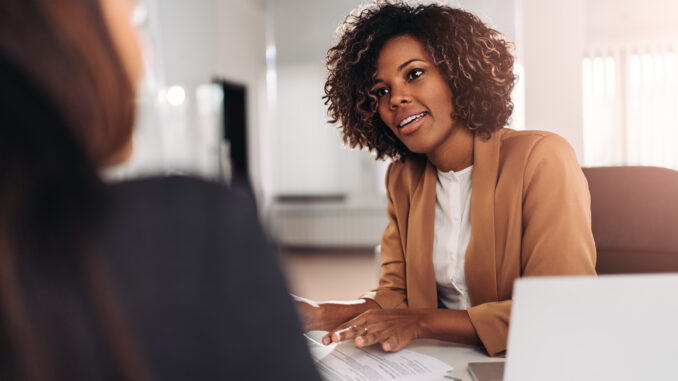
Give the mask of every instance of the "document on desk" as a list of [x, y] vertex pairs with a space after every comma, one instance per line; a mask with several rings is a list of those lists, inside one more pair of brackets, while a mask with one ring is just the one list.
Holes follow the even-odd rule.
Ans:
[[306, 334], [307, 343], [312, 357], [321, 376], [326, 381], [361, 381], [384, 380], [422, 381], [431, 380], [440, 380], [452, 367], [435, 358], [405, 349], [392, 353], [385, 352], [377, 345], [365, 348], [357, 348], [352, 341], [331, 344], [327, 346], [320, 343], [320, 339], [326, 333], [321, 331], [313, 331]]

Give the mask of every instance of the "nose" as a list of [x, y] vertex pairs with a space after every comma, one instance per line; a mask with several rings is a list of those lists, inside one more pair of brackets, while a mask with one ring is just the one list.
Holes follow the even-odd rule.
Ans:
[[395, 86], [391, 88], [390, 107], [393, 111], [394, 110], [403, 105], [411, 102], [412, 100], [410, 95], [406, 88], [402, 87], [395, 88]]

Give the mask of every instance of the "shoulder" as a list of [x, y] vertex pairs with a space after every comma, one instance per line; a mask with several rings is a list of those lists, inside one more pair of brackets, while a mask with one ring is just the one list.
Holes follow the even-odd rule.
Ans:
[[500, 162], [503, 166], [510, 165], [516, 165], [525, 168], [531, 164], [535, 164], [544, 161], [558, 161], [565, 162], [578, 167], [578, 163], [575, 152], [567, 140], [560, 136], [554, 133], [545, 131], [531, 130], [517, 131], [509, 129], [505, 129], [500, 135], [495, 138], [499, 139]]
[[168, 177], [151, 177], [138, 179], [111, 184], [108, 189], [114, 194], [126, 197], [137, 197], [152, 196], [161, 198], [176, 194], [195, 194], [216, 197], [222, 197], [229, 194], [237, 195], [239, 192], [230, 192], [227, 187], [219, 183], [186, 176], [170, 176]]
[[149, 178], [123, 182], [108, 186], [104, 229], [116, 233], [123, 234], [134, 233], [140, 229], [150, 233], [173, 235], [174, 234], [185, 235], [193, 233], [198, 234], [204, 226], [222, 226], [237, 218], [252, 225], [257, 219], [255, 200], [248, 190], [237, 187], [227, 187], [222, 184], [188, 177], [175, 176], [159, 178]]
[[517, 131], [508, 129], [500, 136], [502, 150], [507, 153], [521, 152], [525, 152], [533, 155], [536, 148], [539, 151], [543, 151], [544, 149], [560, 151], [572, 151], [571, 145], [562, 137], [552, 132], [532, 130]]
[[411, 190], [415, 188], [422, 179], [425, 173], [427, 162], [425, 158], [409, 158], [404, 162], [399, 162], [395, 161], [391, 163], [386, 175], [386, 185], [387, 189], [404, 189]]
[[251, 195], [244, 189], [237, 187], [227, 187], [222, 184], [190, 177], [177, 176], [169, 177], [145, 178], [113, 184], [108, 187], [110, 199], [119, 206], [132, 205], [145, 209], [156, 207], [171, 208], [183, 208], [187, 206], [196, 207], [204, 206], [214, 208], [214, 202], [232, 202], [236, 204], [251, 204], [253, 200]]

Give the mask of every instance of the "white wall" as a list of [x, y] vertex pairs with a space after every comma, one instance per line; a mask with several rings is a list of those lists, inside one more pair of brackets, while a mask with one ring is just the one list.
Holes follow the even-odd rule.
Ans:
[[157, 0], [164, 70], [167, 83], [171, 83], [192, 86], [211, 81], [214, 75], [220, 75], [245, 84], [254, 89], [265, 66], [265, 25], [266, 15], [265, 8], [260, 2], [245, 0]]
[[[262, 103], [259, 95], [266, 92], [265, 72], [266, 68], [265, 53], [266, 42], [265, 35], [266, 10], [263, 1], [239, 0], [149, 0], [152, 46], [147, 46], [148, 53], [153, 55], [154, 74], [160, 77], [153, 88], [142, 94], [139, 104], [135, 152], [129, 164], [118, 170], [124, 175], [133, 176], [141, 174], [179, 171], [200, 174], [200, 163], [206, 159], [205, 150], [209, 148], [212, 161], [217, 161], [216, 150], [222, 127], [216, 111], [202, 116], [197, 103], [198, 88], [218, 77], [245, 85], [247, 89], [248, 150], [251, 170], [250, 174], [258, 194], [262, 193], [261, 135], [264, 128], [261, 118]], [[182, 105], [174, 107], [168, 105], [162, 95], [164, 88], [175, 85], [183, 87], [186, 92], [186, 100]]]
[[[247, 118], [249, 131], [248, 138], [248, 146], [250, 170], [250, 176], [258, 196], [262, 197], [264, 192], [262, 180], [262, 169], [264, 165], [262, 158], [262, 137], [265, 133], [267, 128], [261, 114], [267, 105], [261, 103], [261, 97], [266, 91], [266, 83], [265, 79], [266, 63], [265, 51], [266, 47], [266, 14], [265, 7], [261, 1], [241, 0], [213, 0], [216, 4], [214, 21], [217, 25], [217, 34], [219, 38], [217, 42], [216, 75], [247, 85], [247, 100], [248, 108]], [[185, 2], [190, 4], [195, 1]]]
[[322, 98], [327, 73], [325, 67], [325, 53], [336, 42], [335, 30], [343, 19], [359, 2], [354, 0], [346, 0], [327, 2], [304, 0], [272, 0], [267, 3], [271, 19], [271, 43], [276, 47], [275, 68], [277, 79], [277, 89], [271, 111], [274, 116], [270, 124], [272, 183], [272, 195], [287, 194], [310, 194], [315, 195], [344, 194], [350, 197], [376, 198], [384, 180], [378, 180], [378, 172], [383, 165], [375, 162], [368, 153], [350, 150], [342, 146], [340, 134], [336, 126], [328, 123], [327, 109]]
[[345, 183], [341, 180], [334, 169], [342, 166], [338, 159], [340, 139], [337, 129], [327, 123], [326, 107], [321, 98], [323, 94], [322, 85], [325, 75], [325, 68], [317, 62], [280, 65], [277, 70], [278, 79], [277, 116], [275, 122], [277, 141], [277, 158], [276, 165], [280, 170], [276, 172], [277, 193], [294, 194], [308, 194], [344, 193], [348, 190]]
[[591, 42], [602, 42], [619, 41], [624, 42], [630, 40], [640, 39], [644, 40], [674, 38], [678, 33], [678, 24], [676, 20], [678, 13], [678, 2], [674, 0], [587, 0], [585, 4], [585, 18], [586, 41]]
[[517, 43], [518, 58], [524, 66], [525, 110], [526, 129], [548, 130], [557, 133], [569, 141], [576, 153], [580, 163], [583, 162], [582, 88], [582, 64], [584, 41], [584, 0], [570, 0], [566, 2], [557, 0], [517, 0]]
[[516, 0], [449, 0], [450, 6], [460, 8], [468, 11], [479, 17], [484, 22], [503, 33], [507, 37], [509, 41], [515, 41], [516, 35], [516, 23], [515, 14]]

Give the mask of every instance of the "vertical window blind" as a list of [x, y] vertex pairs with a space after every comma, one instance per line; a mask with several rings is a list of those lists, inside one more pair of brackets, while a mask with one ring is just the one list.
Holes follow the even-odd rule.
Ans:
[[631, 165], [649, 165], [678, 169], [678, 63], [676, 51], [677, 41], [654, 41], [650, 42], [629, 42], [591, 47], [586, 51], [582, 62], [583, 98], [584, 166]]

